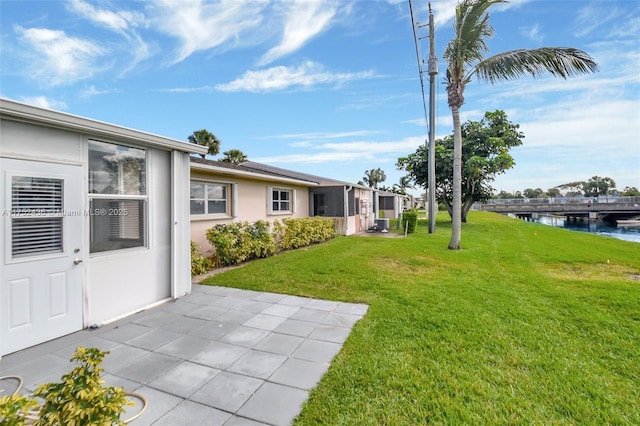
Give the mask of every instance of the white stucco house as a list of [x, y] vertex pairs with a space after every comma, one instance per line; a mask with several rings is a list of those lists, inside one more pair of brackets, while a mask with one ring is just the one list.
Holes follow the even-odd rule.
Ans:
[[191, 288], [189, 251], [190, 227], [189, 196], [190, 188], [190, 153], [204, 154], [207, 148], [94, 120], [32, 106], [6, 99], [0, 99], [0, 344], [0, 356], [89, 327], [107, 323], [162, 302], [189, 293]]

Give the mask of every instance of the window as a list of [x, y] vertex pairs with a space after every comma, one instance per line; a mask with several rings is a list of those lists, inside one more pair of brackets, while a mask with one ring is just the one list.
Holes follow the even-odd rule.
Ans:
[[89, 141], [89, 156], [90, 252], [92, 253], [146, 246], [146, 228], [147, 206], [146, 181], [146, 151], [143, 149], [97, 141]]
[[12, 257], [19, 257], [55, 253], [63, 252], [63, 194], [64, 180], [56, 179], [20, 176], [13, 176], [11, 182], [11, 237]]
[[229, 191], [228, 184], [214, 183], [202, 183], [192, 182], [190, 186], [190, 213], [193, 215], [204, 215], [209, 214], [224, 215], [228, 215], [228, 197]]
[[290, 189], [276, 188], [270, 188], [270, 203], [271, 209], [270, 213], [276, 214], [289, 213], [293, 213], [295, 210], [295, 191]]
[[379, 201], [380, 207], [379, 205], [380, 210], [394, 210], [394, 197], [392, 196], [381, 196], [379, 197]]

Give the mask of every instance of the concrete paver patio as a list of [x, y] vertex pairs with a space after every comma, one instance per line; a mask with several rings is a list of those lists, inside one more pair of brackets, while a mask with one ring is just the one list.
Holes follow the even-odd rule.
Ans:
[[19, 375], [24, 379], [23, 392], [31, 392], [38, 384], [59, 381], [61, 375], [73, 368], [68, 359], [77, 346], [94, 347], [111, 352], [103, 361], [106, 384], [124, 387], [125, 391], [143, 395], [149, 403], [145, 412], [129, 424], [136, 426], [151, 425], [216, 425], [233, 426], [290, 425], [299, 412], [311, 389], [319, 382], [350, 333], [352, 327], [367, 311], [368, 305], [345, 303], [221, 287], [194, 285], [190, 295], [131, 316], [95, 330], [85, 330], [3, 357], [0, 361], [0, 376]]

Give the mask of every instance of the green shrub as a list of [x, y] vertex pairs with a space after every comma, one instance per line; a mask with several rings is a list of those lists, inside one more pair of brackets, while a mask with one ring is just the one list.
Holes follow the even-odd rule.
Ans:
[[125, 425], [119, 418], [125, 411], [125, 406], [134, 406], [128, 399], [125, 392], [121, 387], [103, 386], [104, 382], [101, 375], [104, 370], [100, 365], [104, 356], [109, 353], [95, 348], [78, 347], [72, 356], [71, 361], [78, 361], [80, 365], [75, 368], [70, 372], [62, 376], [60, 383], [50, 383], [39, 386], [32, 394], [36, 397], [41, 397], [44, 401], [39, 412], [39, 417], [34, 424], [38, 426], [71, 425]]
[[404, 211], [402, 217], [402, 230], [407, 229], [407, 233], [414, 233], [416, 230], [418, 218], [418, 212], [415, 210]]
[[203, 274], [207, 272], [212, 268], [213, 264], [212, 260], [204, 257], [201, 252], [200, 248], [191, 240], [191, 251], [190, 249], [191, 257], [191, 275], [194, 276]]
[[299, 248], [326, 241], [337, 236], [336, 225], [335, 220], [318, 217], [312, 218], [291, 218], [283, 219], [281, 223], [277, 220], [274, 224], [274, 229], [280, 250], [287, 250]]
[[28, 416], [31, 411], [37, 407], [37, 401], [27, 396], [17, 394], [15, 395], [9, 395], [0, 398], [0, 425], [5, 426], [22, 426], [26, 424], [26, 416]]
[[336, 223], [333, 219], [326, 219], [319, 217], [313, 218], [303, 218], [276, 220], [273, 224], [273, 232], [269, 221], [241, 222], [223, 225], [217, 225], [207, 231], [207, 239], [215, 249], [215, 255], [222, 266], [235, 265], [256, 258], [265, 258], [276, 254], [278, 250], [288, 250], [323, 242], [337, 236]]
[[207, 231], [207, 239], [215, 249], [215, 253], [221, 265], [226, 266], [238, 264], [254, 258], [261, 258], [270, 256], [276, 253], [277, 247], [273, 236], [270, 231], [270, 223], [266, 221], [257, 221], [253, 223], [245, 222], [234, 223], [223, 225], [217, 225]]

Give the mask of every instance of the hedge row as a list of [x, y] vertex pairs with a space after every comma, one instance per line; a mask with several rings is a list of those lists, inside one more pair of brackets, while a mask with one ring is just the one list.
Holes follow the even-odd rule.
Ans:
[[314, 218], [284, 219], [280, 221], [275, 220], [272, 231], [270, 222], [266, 221], [246, 222], [240, 222], [222, 225], [217, 225], [207, 230], [206, 237], [214, 248], [214, 255], [220, 266], [228, 266], [238, 264], [252, 259], [269, 257], [282, 250], [289, 250], [329, 240], [337, 235], [335, 222], [331, 219]]

